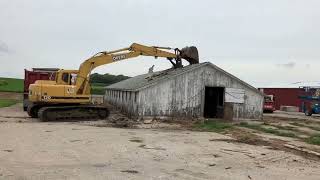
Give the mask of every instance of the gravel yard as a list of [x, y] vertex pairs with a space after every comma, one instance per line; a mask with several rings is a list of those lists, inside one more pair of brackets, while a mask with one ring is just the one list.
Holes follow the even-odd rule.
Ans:
[[270, 146], [252, 145], [230, 141], [232, 137], [212, 132], [201, 132], [185, 130], [175, 130], [163, 128], [128, 128], [98, 127], [80, 122], [39, 122], [35, 119], [28, 118], [26, 114], [21, 110], [21, 103], [11, 107], [0, 109], [0, 179], [82, 179], [86, 180], [91, 179], [191, 179], [295, 179], [320, 179], [320, 161], [281, 150], [276, 150]]

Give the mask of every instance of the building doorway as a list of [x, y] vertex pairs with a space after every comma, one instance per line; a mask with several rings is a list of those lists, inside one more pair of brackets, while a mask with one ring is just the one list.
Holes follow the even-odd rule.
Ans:
[[207, 118], [223, 118], [224, 110], [224, 94], [225, 88], [223, 87], [205, 87], [205, 94], [204, 113], [204, 117]]

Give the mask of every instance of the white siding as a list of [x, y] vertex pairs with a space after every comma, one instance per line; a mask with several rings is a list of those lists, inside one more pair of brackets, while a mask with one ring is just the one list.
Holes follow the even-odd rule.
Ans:
[[174, 77], [171, 77], [156, 84], [140, 90], [138, 93], [132, 92], [134, 94], [138, 96], [136, 101], [132, 98], [128, 100], [123, 100], [111, 97], [106, 92], [106, 101], [110, 102], [118, 107], [131, 114], [138, 117], [149, 116], [192, 117], [199, 117], [203, 116], [205, 87], [207, 86], [214, 87], [223, 87], [241, 90], [244, 94], [240, 95], [242, 99], [241, 102], [231, 103], [233, 111], [233, 119], [262, 119], [263, 95], [256, 90], [239, 80], [222, 71], [216, 69], [209, 65], [207, 65], [197, 68]]

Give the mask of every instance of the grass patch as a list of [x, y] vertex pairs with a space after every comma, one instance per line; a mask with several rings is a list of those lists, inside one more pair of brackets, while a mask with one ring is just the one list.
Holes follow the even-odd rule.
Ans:
[[0, 86], [3, 86], [8, 84], [9, 83], [5, 80], [0, 80]]
[[206, 131], [215, 132], [219, 132], [217, 133], [223, 132], [227, 129], [229, 129], [233, 127], [233, 125], [229, 123], [223, 122], [216, 120], [208, 120], [210, 121], [206, 121], [202, 123], [196, 123], [194, 126], [195, 128]]
[[104, 87], [109, 85], [110, 84], [100, 83], [91, 82], [91, 86], [97, 86]]
[[306, 142], [310, 144], [319, 145], [320, 145], [320, 134], [315, 134], [317, 135], [313, 135], [306, 139]]
[[295, 136], [297, 135], [292, 132], [286, 132], [280, 131], [276, 129], [268, 128], [266, 128], [259, 124], [250, 124], [246, 122], [241, 122], [239, 125], [239, 126], [248, 128], [256, 130], [267, 133], [276, 135], [280, 136], [289, 137], [297, 137]]
[[11, 106], [17, 103], [17, 101], [16, 100], [8, 99], [0, 99], [0, 108], [5, 107]]
[[100, 95], [104, 95], [105, 93], [105, 89], [106, 91], [105, 87], [99, 86], [91, 86], [91, 93], [93, 94]]
[[300, 127], [305, 127], [309, 128], [313, 130], [320, 131], [320, 127], [318, 126], [312, 125], [314, 126], [310, 125], [302, 124], [303, 123], [291, 122], [293, 123], [289, 123], [289, 124]]
[[296, 130], [296, 127], [288, 126], [274, 125], [270, 125], [275, 127], [276, 127], [276, 128], [284, 130], [288, 130], [292, 131]]
[[291, 122], [288, 124], [292, 125], [297, 126], [304, 126], [306, 125], [296, 122]]
[[309, 128], [313, 130], [320, 131], [320, 127], [316, 126], [308, 126]]
[[23, 92], [23, 90], [24, 84], [23, 79], [7, 78], [1, 78], [0, 76], [0, 91], [5, 92]]

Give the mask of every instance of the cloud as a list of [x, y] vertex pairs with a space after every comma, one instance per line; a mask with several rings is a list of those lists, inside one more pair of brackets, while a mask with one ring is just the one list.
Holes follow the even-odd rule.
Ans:
[[286, 68], [291, 69], [295, 67], [296, 63], [294, 62], [289, 62], [287, 63], [281, 64], [277, 64], [278, 67]]
[[9, 49], [6, 43], [0, 41], [0, 53], [8, 53], [9, 51]]

